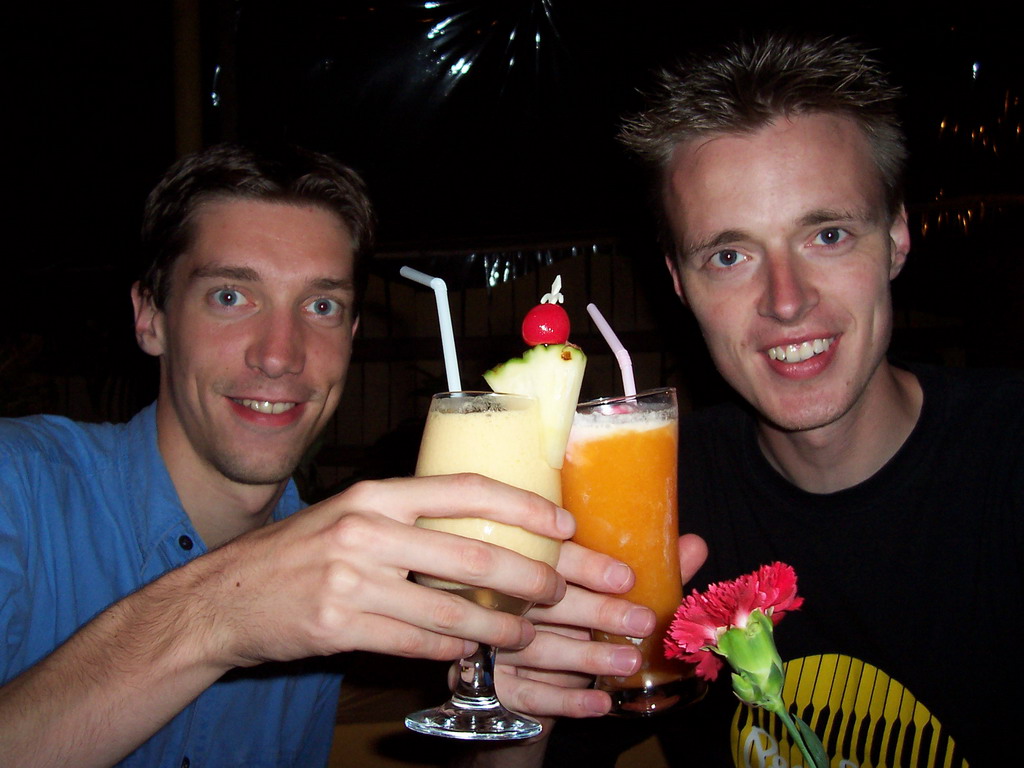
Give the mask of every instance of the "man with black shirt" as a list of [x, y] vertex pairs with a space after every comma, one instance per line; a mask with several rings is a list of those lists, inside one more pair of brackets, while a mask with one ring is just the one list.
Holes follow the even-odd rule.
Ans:
[[[693, 586], [731, 579], [778, 559], [794, 566], [805, 606], [787, 616], [774, 633], [787, 670], [786, 703], [817, 731], [834, 765], [958, 766], [996, 764], [1014, 754], [1016, 711], [988, 694], [1022, 690], [1024, 671], [1014, 662], [1023, 603], [1021, 568], [1024, 532], [1024, 385], [1007, 377], [898, 364], [887, 357], [892, 323], [890, 284], [904, 264], [911, 246], [902, 191], [906, 149], [896, 113], [897, 93], [868, 53], [850, 41], [769, 36], [691, 60], [663, 75], [647, 109], [626, 123], [621, 138], [656, 171], [668, 265], [679, 298], [693, 311], [719, 372], [745, 402], [696, 413], [681, 424], [680, 520], [707, 542], [708, 558]], [[656, 729], [672, 765], [784, 766], [803, 762], [778, 724], [737, 702], [723, 673], [700, 705], [667, 713], [642, 726], [602, 722], [603, 732], [634, 739]], [[611, 765], [618, 750], [565, 722], [557, 728], [547, 759], [558, 766], [571, 756], [587, 765]]]

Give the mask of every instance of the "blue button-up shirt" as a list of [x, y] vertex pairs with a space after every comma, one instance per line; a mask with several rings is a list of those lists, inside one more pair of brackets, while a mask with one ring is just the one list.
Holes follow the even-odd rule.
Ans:
[[[0, 422], [0, 682], [8, 681], [45, 656], [101, 610], [168, 571], [207, 551], [182, 506], [156, 446], [155, 406], [149, 406], [126, 425], [87, 425], [48, 415]], [[249, 768], [291, 766], [324, 766], [328, 759], [341, 678], [324, 658], [289, 664], [269, 664], [230, 673], [213, 685], [121, 764], [149, 768], [245, 766]], [[291, 482], [273, 513], [280, 520], [304, 506]]]

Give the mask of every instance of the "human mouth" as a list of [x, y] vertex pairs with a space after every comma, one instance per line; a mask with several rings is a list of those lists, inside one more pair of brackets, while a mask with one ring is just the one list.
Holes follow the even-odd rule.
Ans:
[[798, 344], [791, 344], [772, 347], [766, 351], [771, 360], [792, 364], [805, 361], [828, 350], [835, 340], [835, 336], [828, 338], [819, 338], [802, 342]]
[[257, 413], [277, 415], [283, 413], [292, 409], [296, 406], [296, 402], [276, 402], [263, 400], [243, 399], [231, 398], [234, 402]]

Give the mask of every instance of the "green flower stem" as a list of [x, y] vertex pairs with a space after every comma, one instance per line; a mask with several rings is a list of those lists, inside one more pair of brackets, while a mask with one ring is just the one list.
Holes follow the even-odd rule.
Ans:
[[719, 636], [717, 646], [713, 650], [726, 658], [733, 670], [732, 678], [733, 690], [739, 699], [753, 706], [759, 706], [776, 715], [785, 725], [803, 757], [806, 768], [829, 768], [829, 759], [818, 736], [800, 719], [791, 717], [781, 697], [785, 677], [782, 662], [774, 644], [772, 619], [758, 608], [750, 613], [744, 626], [732, 626]]
[[[796, 723], [790, 715], [780, 696], [772, 694], [767, 697], [763, 707], [774, 714], [783, 722], [800, 751], [805, 763], [805, 768], [828, 768], [827, 757], [822, 764], [812, 756], [810, 749]], [[824, 757], [824, 751], [822, 745], [818, 742], [816, 751]], [[813, 737], [813, 732], [808, 731]], [[816, 742], [818, 737], [814, 736]]]

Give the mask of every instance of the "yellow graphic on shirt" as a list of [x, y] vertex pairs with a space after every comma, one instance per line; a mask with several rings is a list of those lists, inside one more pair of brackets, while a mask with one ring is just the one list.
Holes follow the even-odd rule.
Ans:
[[[817, 733], [830, 759], [830, 768], [970, 768], [950, 736], [946, 734], [941, 724], [913, 694], [881, 670], [848, 656], [828, 654], [787, 661], [783, 699], [797, 715]], [[795, 768], [804, 766], [801, 754], [790, 742], [785, 727], [766, 711], [740, 704], [732, 723], [731, 734], [733, 759], [737, 768]]]

